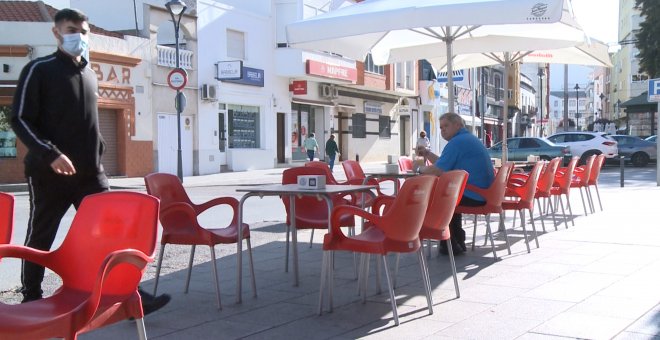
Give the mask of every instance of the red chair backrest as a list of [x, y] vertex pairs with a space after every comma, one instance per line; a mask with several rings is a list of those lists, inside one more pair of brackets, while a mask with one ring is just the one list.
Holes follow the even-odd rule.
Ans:
[[[323, 173], [315, 173], [313, 174], [318, 174], [325, 175], [326, 177], [326, 184], [339, 184], [330, 170], [328, 164], [324, 162], [320, 161], [313, 161], [305, 163], [305, 167], [309, 167], [319, 169], [323, 171]], [[292, 183], [296, 183], [298, 182], [294, 182]]]
[[[159, 203], [158, 199], [152, 196], [135, 192], [112, 191], [89, 195], [84, 198], [74, 217], [70, 228], [61, 246], [53, 252], [52, 261], [66, 263], [59, 272], [65, 287], [87, 292], [95, 284], [99, 269], [105, 258], [113, 251], [127, 249], [136, 249], [149, 256], [153, 254], [156, 244]], [[126, 295], [134, 293], [143, 273], [133, 266], [124, 264], [117, 267], [111, 272], [103, 286], [102, 294], [117, 295]]]
[[[312, 196], [295, 196], [296, 214], [297, 219], [324, 221], [323, 223], [327, 226], [328, 222], [328, 208], [325, 200], [320, 200]], [[325, 171], [315, 166], [306, 166], [304, 167], [297, 167], [286, 169], [282, 175], [282, 184], [296, 184], [298, 176], [305, 175], [326, 175]], [[290, 210], [290, 200], [288, 196], [282, 196], [282, 200], [285, 206], [287, 217], [287, 224], [291, 223], [289, 214]], [[317, 225], [301, 225], [297, 222], [297, 227], [314, 226], [319, 226]], [[327, 165], [325, 165], [325, 169], [329, 169]]]
[[430, 199], [436, 180], [436, 176], [425, 175], [421, 175], [406, 180], [400, 190], [390, 208], [384, 213], [382, 222], [378, 225], [387, 238], [399, 242], [406, 242], [418, 240], [421, 227], [426, 214]]
[[587, 185], [589, 181], [591, 174], [592, 168], [595, 162], [597, 155], [594, 154], [587, 158], [587, 159], [584, 165], [580, 167], [582, 171], [574, 171], [575, 178], [577, 178], [578, 179], [580, 184], [583, 185]]
[[570, 190], [571, 181], [573, 176], [574, 169], [579, 159], [578, 157], [573, 157], [566, 167], [561, 169], [563, 171], [557, 171], [555, 178], [555, 182], [552, 186], [559, 187], [562, 194], [568, 194]]
[[413, 162], [412, 158], [405, 156], [401, 156], [398, 160], [399, 170], [402, 172], [412, 171], [413, 169]]
[[593, 164], [591, 169], [591, 173], [589, 177], [588, 184], [589, 185], [595, 185], [597, 184], [601, 169], [604, 163], [605, 159], [605, 155], [603, 154], [599, 154]]
[[502, 202], [504, 199], [504, 195], [506, 190], [508, 179], [513, 170], [514, 166], [513, 162], [507, 162], [500, 167], [497, 172], [495, 176], [494, 180], [490, 186], [482, 196], [486, 201], [485, 209], [490, 211], [501, 212], [502, 210]]
[[528, 175], [526, 181], [518, 188], [515, 190], [519, 193], [520, 199], [518, 203], [520, 206], [531, 207], [536, 193], [538, 181], [540, 174], [541, 170], [543, 169], [544, 163], [540, 162], [536, 162], [534, 166]]
[[147, 193], [160, 199], [161, 206], [164, 207], [172, 203], [179, 202], [183, 202], [194, 206], [191, 201], [178, 177], [174, 175], [165, 173], [152, 173], [144, 177]]
[[[437, 178], [429, 204], [422, 224], [424, 229], [428, 228], [438, 230], [446, 229], [448, 232], [448, 226], [453, 216], [454, 211], [462, 196], [465, 188], [468, 177], [468, 173], [463, 170], [453, 170], [444, 173]], [[447, 232], [445, 237], [449, 238], [449, 233]]]
[[0, 192], [0, 244], [9, 244], [11, 240], [13, 225], [14, 217], [13, 219], [14, 209], [14, 197], [9, 194]]
[[353, 160], [347, 160], [341, 163], [345, 172], [346, 177], [348, 181], [364, 180], [366, 176], [363, 170], [358, 162]]
[[556, 171], [559, 166], [560, 161], [561, 163], [561, 158], [558, 157], [551, 160], [545, 167], [543, 171], [539, 177], [537, 185], [537, 197], [539, 194], [547, 196], [549, 194], [551, 189], [554, 182]]

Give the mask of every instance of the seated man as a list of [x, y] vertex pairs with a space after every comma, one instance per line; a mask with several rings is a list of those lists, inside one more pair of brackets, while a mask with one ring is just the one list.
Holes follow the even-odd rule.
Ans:
[[[480, 140], [466, 129], [462, 118], [457, 113], [445, 113], [440, 118], [440, 128], [442, 137], [448, 142], [439, 157], [426, 148], [418, 147], [416, 151], [418, 156], [424, 157], [433, 163], [433, 165], [419, 167], [419, 173], [439, 175], [446, 171], [461, 169], [469, 173], [467, 183], [484, 189], [489, 187], [494, 179], [494, 172], [490, 157], [486, 149]], [[461, 214], [454, 214], [450, 224], [452, 248], [455, 254], [466, 251], [465, 238], [465, 232], [462, 228], [462, 221]], [[459, 205], [467, 206], [478, 206], [485, 205], [485, 200], [479, 195], [466, 189]], [[447, 246], [444, 240], [441, 244], [441, 250], [442, 254], [448, 254]]]

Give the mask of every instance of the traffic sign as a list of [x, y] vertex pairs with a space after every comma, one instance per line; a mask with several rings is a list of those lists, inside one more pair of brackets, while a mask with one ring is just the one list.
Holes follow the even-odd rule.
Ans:
[[182, 89], [186, 86], [187, 82], [187, 74], [185, 70], [180, 68], [174, 68], [168, 75], [167, 80], [169, 87], [173, 89], [178, 91]]
[[655, 78], [657, 79], [649, 79], [648, 82], [648, 101], [651, 101], [660, 102], [660, 78]]

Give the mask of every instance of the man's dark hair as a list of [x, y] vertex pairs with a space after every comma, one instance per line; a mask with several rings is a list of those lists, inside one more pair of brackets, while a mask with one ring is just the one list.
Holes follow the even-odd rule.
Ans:
[[79, 10], [75, 9], [66, 8], [66, 9], [59, 10], [56, 14], [54, 18], [54, 23], [58, 24], [64, 21], [70, 21], [76, 23], [84, 22], [89, 20], [85, 14]]

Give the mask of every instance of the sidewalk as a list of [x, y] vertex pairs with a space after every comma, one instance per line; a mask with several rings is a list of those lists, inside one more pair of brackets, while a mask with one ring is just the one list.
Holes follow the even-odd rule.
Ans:
[[[351, 339], [359, 338], [408, 339], [552, 339], [571, 338], [594, 339], [660, 339], [660, 230], [657, 226], [660, 215], [657, 206], [660, 190], [655, 184], [655, 175], [628, 173], [625, 189], [619, 187], [617, 169], [607, 169], [603, 174], [600, 191], [604, 209], [584, 217], [579, 192], [572, 192], [573, 222], [567, 230], [562, 222], [555, 232], [551, 218], [545, 219], [546, 233], [539, 233], [540, 248], [527, 253], [519, 226], [510, 233], [513, 255], [507, 255], [502, 238], [496, 242], [501, 261], [494, 262], [489, 247], [483, 247], [483, 221], [478, 226], [477, 249], [456, 257], [461, 297], [456, 299], [447, 257], [434, 255], [428, 260], [434, 299], [434, 315], [428, 315], [415, 256], [402, 256], [398, 277], [396, 293], [401, 326], [393, 327], [387, 291], [377, 295], [375, 288], [375, 272], [371, 270], [368, 303], [361, 304], [353, 274], [353, 258], [348, 254], [336, 254], [335, 311], [317, 316], [321, 235], [315, 235], [313, 248], [308, 248], [309, 232], [299, 231], [301, 284], [293, 288], [291, 273], [284, 273], [284, 219], [251, 224], [258, 298], [253, 298], [249, 282], [249, 270], [244, 270], [243, 304], [235, 304], [235, 246], [216, 246], [223, 310], [216, 309], [208, 249], [198, 248], [189, 293], [183, 295], [189, 247], [168, 246], [158, 292], [172, 294], [172, 301], [165, 308], [145, 318], [148, 337], [155, 339]], [[278, 183], [284, 168], [184, 178], [184, 185], [192, 190], [209, 186], [236, 186], [265, 183]], [[83, 335], [80, 339], [136, 339], [135, 323], [127, 321]], [[141, 178], [111, 179], [112, 187], [139, 190], [145, 188]], [[143, 287], [149, 291], [153, 288], [155, 266], [151, 265], [144, 277]], [[382, 164], [366, 165], [367, 170], [381, 170]], [[468, 235], [472, 233], [471, 222], [464, 226]], [[335, 175], [343, 174], [340, 167], [335, 167]]]

